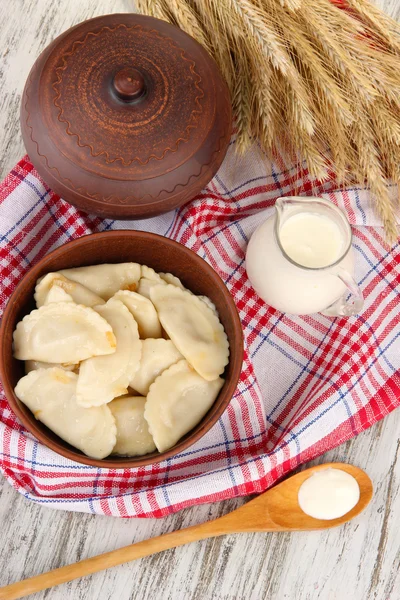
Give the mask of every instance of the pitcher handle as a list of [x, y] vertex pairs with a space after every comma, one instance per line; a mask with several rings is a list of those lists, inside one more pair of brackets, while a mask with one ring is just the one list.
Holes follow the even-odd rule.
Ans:
[[347, 271], [340, 266], [336, 274], [346, 286], [351, 295], [348, 299], [348, 292], [347, 292], [335, 302], [321, 313], [327, 316], [352, 316], [358, 314], [362, 309], [364, 301], [363, 295], [359, 287], [352, 276]]

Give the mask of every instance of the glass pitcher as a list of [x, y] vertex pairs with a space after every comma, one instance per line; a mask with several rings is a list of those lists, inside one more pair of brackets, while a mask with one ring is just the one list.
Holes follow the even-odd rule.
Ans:
[[[258, 227], [250, 239], [246, 254], [246, 268], [249, 279], [254, 288], [263, 300], [280, 311], [293, 314], [304, 315], [319, 312], [329, 316], [350, 316], [360, 312], [363, 305], [363, 296], [353, 277], [354, 267], [354, 254], [352, 246], [352, 233], [350, 225], [344, 213], [330, 202], [320, 198], [285, 197], [277, 200], [275, 206], [275, 213]], [[306, 266], [298, 262], [285, 251], [282, 241], [282, 229], [289, 219], [297, 215], [302, 215], [304, 224], [311, 214], [314, 224], [319, 219], [324, 224], [328, 218], [330, 226], [334, 227], [341, 245], [333, 262], [316, 267]], [[303, 231], [301, 237], [307, 239], [308, 234]]]

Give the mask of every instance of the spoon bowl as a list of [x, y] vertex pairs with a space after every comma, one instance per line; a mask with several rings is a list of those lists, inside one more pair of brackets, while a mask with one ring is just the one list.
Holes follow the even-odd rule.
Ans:
[[[302, 471], [286, 479], [274, 487], [260, 495], [243, 506], [218, 520], [231, 518], [237, 521], [240, 527], [237, 531], [293, 531], [327, 529], [341, 525], [351, 520], [364, 510], [371, 500], [373, 493], [373, 485], [368, 475], [360, 468], [344, 463], [325, 463]], [[334, 468], [344, 471], [355, 478], [360, 488], [360, 497], [358, 503], [347, 513], [341, 517], [330, 520], [317, 519], [306, 514], [300, 507], [298, 501], [298, 492], [303, 482], [316, 472], [329, 468]]]
[[[147, 540], [87, 559], [69, 566], [65, 566], [32, 578], [0, 588], [0, 600], [15, 600], [56, 585], [143, 557], [199, 540], [222, 535], [243, 532], [271, 532], [328, 529], [348, 522], [364, 510], [372, 498], [373, 488], [371, 480], [363, 470], [354, 466], [342, 463], [326, 463], [307, 469], [288, 478], [231, 513], [215, 520]], [[360, 497], [356, 506], [340, 518], [329, 520], [316, 519], [304, 513], [298, 503], [298, 492], [303, 482], [316, 472], [330, 467], [345, 471], [356, 479], [360, 489]]]

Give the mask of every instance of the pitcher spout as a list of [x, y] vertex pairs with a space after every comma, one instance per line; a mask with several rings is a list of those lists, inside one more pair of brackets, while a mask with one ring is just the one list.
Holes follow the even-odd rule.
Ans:
[[283, 198], [278, 198], [275, 203], [276, 215], [276, 230], [279, 231], [280, 227], [281, 226], [284, 214], [286, 205], [287, 205], [287, 199]]

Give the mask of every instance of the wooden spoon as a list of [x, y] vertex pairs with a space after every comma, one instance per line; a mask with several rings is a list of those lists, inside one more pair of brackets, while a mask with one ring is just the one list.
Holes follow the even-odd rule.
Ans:
[[[65, 566], [37, 576], [0, 588], [0, 600], [14, 600], [51, 587], [121, 564], [202, 539], [240, 532], [267, 532], [313, 530], [331, 528], [349, 521], [359, 514], [368, 504], [372, 498], [373, 488], [371, 480], [365, 472], [354, 466], [342, 463], [328, 463], [312, 467], [289, 478], [227, 515], [209, 522], [166, 534], [87, 559], [71, 565]], [[356, 506], [344, 516], [333, 520], [319, 520], [306, 515], [300, 508], [298, 502], [298, 491], [302, 483], [315, 472], [329, 467], [340, 469], [350, 474], [357, 480], [360, 490], [360, 499]]]

